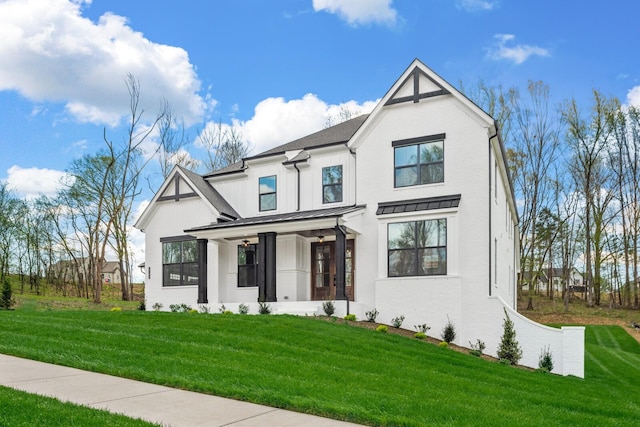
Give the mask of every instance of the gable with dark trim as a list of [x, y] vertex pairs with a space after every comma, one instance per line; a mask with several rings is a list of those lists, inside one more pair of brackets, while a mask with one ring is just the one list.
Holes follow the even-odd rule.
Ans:
[[[158, 197], [157, 201], [162, 201], [173, 200], [178, 201], [181, 199], [186, 198], [197, 197], [196, 193], [186, 180], [182, 178], [180, 174], [176, 173], [169, 183], [166, 188], [169, 189], [169, 188], [173, 182], [174, 193], [173, 195], [169, 195]], [[181, 182], [189, 188], [190, 192], [181, 193], [180, 190]]]
[[[384, 105], [386, 106], [406, 102], [418, 103], [422, 99], [449, 94], [450, 92], [419, 68], [416, 66]], [[400, 91], [408, 85], [413, 85], [413, 91], [412, 95], [406, 96], [400, 96], [396, 97]], [[421, 77], [425, 78], [433, 84], [428, 87], [420, 87], [422, 86], [426, 86], [423, 82], [421, 85]], [[433, 89], [434, 84], [438, 89]]]
[[380, 215], [430, 210], [458, 207], [460, 202], [461, 197], [460, 193], [455, 195], [443, 196], [419, 199], [405, 200], [400, 201], [379, 203], [376, 215]]

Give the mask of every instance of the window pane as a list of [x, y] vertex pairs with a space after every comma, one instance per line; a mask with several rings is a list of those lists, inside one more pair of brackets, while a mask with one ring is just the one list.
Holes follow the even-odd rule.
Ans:
[[198, 263], [183, 263], [183, 285], [198, 285]]
[[323, 187], [323, 203], [327, 203], [340, 202], [342, 201], [342, 184], [336, 185], [327, 185]]
[[163, 260], [163, 264], [173, 264], [181, 262], [181, 242], [166, 242], [162, 244]]
[[404, 223], [393, 223], [388, 225], [388, 248], [392, 249], [416, 248], [415, 235], [415, 222], [406, 222]]
[[411, 165], [416, 165], [418, 162], [417, 156], [418, 150], [416, 145], [409, 145], [411, 146], [397, 147], [394, 150], [394, 165], [395, 167]]
[[404, 167], [395, 169], [395, 186], [400, 187], [409, 186], [418, 184], [418, 170], [416, 165], [411, 167]]
[[419, 275], [446, 275], [446, 248], [428, 248], [418, 250], [419, 264]]
[[269, 176], [267, 177], [263, 177], [259, 178], [259, 192], [260, 194], [271, 193], [275, 193], [276, 191], [276, 176]]
[[389, 259], [388, 274], [390, 277], [407, 276], [415, 276], [416, 274], [415, 256], [416, 252], [412, 249], [405, 249], [403, 250], [389, 250]]
[[267, 194], [265, 195], [261, 195], [260, 198], [260, 211], [275, 210], [276, 208], [276, 194]]
[[443, 163], [434, 163], [436, 164], [421, 165], [421, 184], [429, 184], [433, 183], [444, 182], [444, 167]]
[[420, 144], [420, 163], [428, 163], [442, 161], [443, 159], [443, 141], [438, 141], [425, 144]]
[[188, 241], [182, 241], [182, 262], [196, 262], [198, 258], [197, 247], [197, 240], [190, 240]]
[[180, 285], [180, 264], [164, 264], [163, 267], [163, 286], [175, 286]]
[[326, 167], [322, 169], [322, 175], [323, 185], [331, 184], [335, 184], [342, 183], [342, 164], [337, 166]]
[[238, 267], [238, 287], [252, 287], [256, 286], [256, 265], [243, 265]]

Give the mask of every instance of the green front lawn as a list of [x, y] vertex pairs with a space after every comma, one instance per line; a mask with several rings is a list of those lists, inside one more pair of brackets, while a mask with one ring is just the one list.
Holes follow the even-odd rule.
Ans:
[[0, 386], [0, 426], [22, 427], [45, 426], [120, 427], [135, 427], [154, 426], [157, 425], [100, 410], [92, 409], [69, 403], [64, 403], [52, 398], [39, 396]]
[[579, 425], [583, 426], [632, 425], [640, 420], [640, 407], [637, 390], [640, 379], [640, 346], [621, 327], [601, 326], [587, 328], [586, 376], [584, 380], [516, 369], [409, 338], [303, 317], [184, 314], [128, 311], [118, 312], [71, 311], [0, 311], [0, 352], [150, 382], [372, 425]]

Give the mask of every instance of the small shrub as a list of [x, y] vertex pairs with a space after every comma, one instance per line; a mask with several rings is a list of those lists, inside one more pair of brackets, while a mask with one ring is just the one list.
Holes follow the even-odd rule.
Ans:
[[246, 305], [241, 303], [238, 307], [238, 310], [239, 314], [248, 314], [249, 310], [249, 307]]
[[373, 310], [365, 312], [365, 316], [366, 316], [368, 322], [374, 323], [379, 313], [377, 310], [377, 309], [374, 308]]
[[222, 304], [219, 309], [218, 308], [219, 313], [223, 314], [226, 310], [226, 308], [224, 304]]
[[354, 314], [348, 314], [344, 316], [344, 320], [351, 321], [356, 321], [356, 315]]
[[8, 278], [5, 277], [3, 283], [2, 293], [0, 297], [0, 309], [10, 310], [15, 304], [15, 300], [13, 297], [12, 288]]
[[331, 301], [324, 301], [322, 305], [323, 309], [323, 310], [328, 317], [332, 316], [335, 312], [335, 306], [333, 302]]
[[522, 356], [522, 351], [516, 339], [516, 332], [514, 328], [514, 325], [505, 309], [504, 308], [505, 317], [503, 325], [503, 334], [498, 348], [497, 355], [501, 361], [506, 360], [512, 365], [516, 365]]
[[226, 315], [231, 315], [234, 313], [230, 310], [226, 310], [221, 314]]
[[455, 340], [456, 336], [455, 326], [450, 320], [447, 315], [447, 323], [444, 327], [442, 331], [441, 336], [444, 342], [449, 343], [450, 343]]
[[443, 341], [439, 343], [438, 346], [442, 348], [447, 348], [449, 347], [449, 343], [445, 341]]
[[196, 309], [191, 308], [187, 310], [187, 313], [190, 314], [198, 314], [198, 310]]
[[418, 332], [423, 334], [426, 335], [430, 328], [430, 326], [427, 326], [426, 322], [425, 324], [414, 325], [414, 329]]
[[417, 332], [414, 334], [414, 338], [422, 340], [426, 338], [426, 334], [423, 332]]
[[386, 333], [388, 332], [388, 327], [385, 325], [379, 325], [376, 329], [377, 332]]
[[112, 312], [121, 312], [122, 310], [122, 308], [120, 307], [113, 307], [109, 310]]
[[486, 347], [485, 343], [479, 339], [478, 338], [475, 344], [474, 344], [469, 341], [470, 349], [471, 349], [469, 353], [472, 355], [479, 357], [482, 355]]
[[182, 313], [186, 313], [192, 310], [192, 308], [188, 305], [183, 303], [181, 304], [171, 304], [169, 307], [172, 313], [173, 312]]
[[209, 306], [204, 304], [200, 304], [199, 307], [199, 309], [200, 313], [207, 314], [211, 313], [210, 312], [210, 308]]
[[146, 301], [144, 300], [142, 300], [139, 305], [138, 308], [138, 310], [142, 311], [146, 311]]
[[264, 302], [259, 302], [259, 314], [267, 315], [271, 313], [272, 310], [270, 305], [268, 303]]
[[510, 365], [508, 366], [512, 365], [511, 361], [507, 359], [499, 359], [499, 363], [503, 365]]
[[403, 322], [404, 322], [405, 317], [406, 316], [402, 315], [401, 316], [393, 318], [391, 322], [393, 327], [396, 328], [400, 328]]
[[540, 370], [547, 372], [551, 372], [553, 369], [553, 363], [552, 354], [549, 346], [542, 348], [539, 360], [539, 366]]
[[152, 305], [152, 309], [155, 311], [159, 311], [163, 308], [163, 304], [157, 302]]

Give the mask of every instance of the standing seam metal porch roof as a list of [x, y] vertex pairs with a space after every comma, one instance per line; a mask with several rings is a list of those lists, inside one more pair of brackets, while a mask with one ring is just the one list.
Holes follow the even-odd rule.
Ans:
[[189, 232], [221, 229], [245, 226], [273, 224], [335, 217], [340, 217], [346, 214], [358, 211], [364, 209], [367, 205], [352, 205], [333, 208], [304, 211], [298, 211], [272, 215], [244, 218], [232, 221], [221, 222], [192, 228], [184, 231]]

